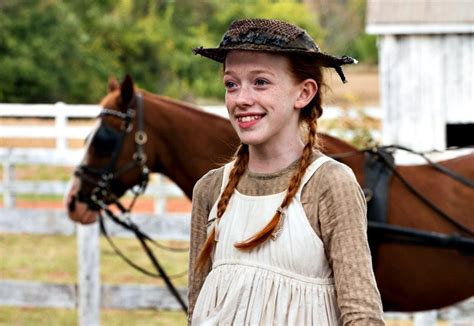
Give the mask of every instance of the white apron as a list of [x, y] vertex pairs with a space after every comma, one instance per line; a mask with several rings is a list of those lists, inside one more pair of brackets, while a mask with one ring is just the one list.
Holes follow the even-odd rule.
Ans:
[[[341, 324], [332, 274], [325, 255], [323, 244], [312, 228], [301, 204], [301, 192], [303, 187], [319, 167], [331, 159], [325, 156], [314, 161], [307, 169], [297, 193], [285, 211], [286, 216], [277, 239], [270, 240], [250, 251], [243, 251], [235, 248], [233, 244], [247, 239], [262, 229], [274, 215], [286, 195], [286, 191], [281, 193], [263, 196], [248, 196], [235, 191], [218, 225], [218, 236], [213, 259], [213, 266], [202, 287], [195, 306], [192, 321], [192, 325], [306, 325], [335, 326]], [[227, 182], [233, 162], [225, 165], [221, 194]], [[209, 215], [210, 220], [217, 216], [217, 200]]]

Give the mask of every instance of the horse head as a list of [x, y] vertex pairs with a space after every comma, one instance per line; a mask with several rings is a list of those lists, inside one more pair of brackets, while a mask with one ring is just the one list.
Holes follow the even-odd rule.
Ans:
[[102, 109], [99, 116], [99, 122], [94, 131], [89, 135], [83, 160], [76, 170], [66, 197], [66, 201], [70, 219], [87, 224], [95, 221], [98, 210], [116, 201], [129, 189], [144, 189], [148, 180], [148, 153], [147, 136], [144, 112], [143, 95], [135, 89], [132, 78], [127, 75], [120, 85], [114, 80], [109, 81], [108, 93], [100, 102]]

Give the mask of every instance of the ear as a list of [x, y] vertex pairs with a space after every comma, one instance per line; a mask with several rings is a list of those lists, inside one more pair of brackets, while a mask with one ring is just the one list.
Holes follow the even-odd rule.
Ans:
[[129, 104], [132, 99], [134, 95], [134, 84], [132, 78], [127, 74], [122, 82], [120, 86], [120, 90], [122, 103], [125, 106]]
[[305, 107], [305, 106], [309, 104], [316, 94], [318, 90], [318, 86], [315, 80], [313, 79], [305, 79], [299, 86], [299, 93], [295, 103], [294, 106], [297, 109], [301, 109]]
[[109, 93], [114, 91], [120, 88], [118, 81], [113, 77], [109, 77], [108, 86], [108, 91]]

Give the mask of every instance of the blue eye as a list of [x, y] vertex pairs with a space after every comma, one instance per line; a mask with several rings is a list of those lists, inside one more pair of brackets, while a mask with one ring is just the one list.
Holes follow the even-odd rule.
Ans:
[[258, 79], [255, 81], [255, 85], [260, 86], [264, 86], [270, 83], [266, 80], [262, 79]]
[[236, 87], [237, 85], [237, 84], [231, 81], [226, 81], [225, 80], [224, 85], [226, 89], [231, 89]]

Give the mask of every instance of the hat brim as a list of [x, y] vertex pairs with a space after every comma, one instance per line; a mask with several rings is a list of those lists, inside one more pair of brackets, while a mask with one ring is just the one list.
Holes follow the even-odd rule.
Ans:
[[240, 50], [247, 51], [276, 53], [301, 55], [306, 56], [313, 57], [318, 60], [318, 62], [321, 66], [334, 68], [346, 64], [358, 63], [356, 59], [346, 56], [342, 57], [338, 57], [319, 52], [300, 49], [277, 49], [277, 50], [266, 47], [261, 47], [255, 46], [251, 48], [246, 44], [245, 48], [234, 47], [230, 48], [221, 47], [217, 48], [205, 48], [201, 47], [193, 49], [193, 53], [197, 55], [198, 54], [205, 57], [220, 63], [224, 63], [226, 57], [229, 52], [233, 50]]

